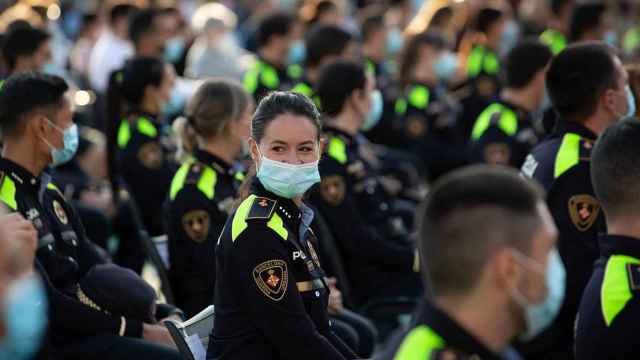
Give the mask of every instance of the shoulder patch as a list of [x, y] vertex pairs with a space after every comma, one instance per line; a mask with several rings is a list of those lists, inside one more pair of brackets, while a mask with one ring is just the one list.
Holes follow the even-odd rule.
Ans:
[[161, 147], [156, 143], [152, 141], [142, 145], [138, 152], [138, 158], [141, 164], [147, 168], [152, 169], [157, 169], [161, 167], [163, 159], [163, 155]]
[[288, 283], [288, 273], [286, 261], [274, 259], [266, 261], [256, 266], [253, 270], [253, 277], [259, 290], [266, 296], [272, 300], [279, 301], [283, 298], [286, 292]]
[[568, 204], [568, 208], [571, 220], [577, 229], [582, 232], [589, 230], [595, 222], [600, 212], [600, 205], [596, 198], [588, 194], [579, 194], [581, 195], [576, 195], [570, 198]]
[[636, 291], [640, 290], [640, 264], [628, 263], [627, 266], [627, 271], [629, 278], [629, 282], [630, 288], [632, 291]]
[[204, 210], [193, 210], [186, 213], [182, 218], [182, 222], [183, 228], [188, 237], [192, 240], [197, 243], [203, 243], [207, 238], [209, 233], [210, 225], [210, 217], [208, 212]]
[[251, 208], [246, 219], [248, 220], [253, 219], [269, 219], [273, 214], [277, 201], [268, 198], [262, 197], [256, 197], [253, 201], [252, 207]]

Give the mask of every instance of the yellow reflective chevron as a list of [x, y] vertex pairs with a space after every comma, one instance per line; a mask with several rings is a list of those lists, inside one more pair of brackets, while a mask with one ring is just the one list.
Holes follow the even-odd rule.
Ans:
[[566, 133], [563, 138], [555, 160], [554, 178], [558, 178], [564, 173], [579, 163], [580, 143], [581, 139], [579, 135], [571, 133]]
[[298, 79], [303, 75], [304, 71], [301, 65], [297, 64], [294, 64], [287, 67], [287, 75], [292, 79]]
[[170, 190], [170, 200], [174, 200], [180, 190], [183, 188], [185, 181], [187, 175], [191, 166], [191, 163], [183, 163], [180, 167], [174, 176], [171, 183]]
[[540, 41], [547, 45], [550, 49], [554, 55], [556, 55], [566, 48], [567, 44], [567, 40], [563, 34], [553, 29], [546, 29], [540, 36]]
[[260, 80], [264, 86], [272, 90], [276, 90], [279, 87], [280, 83], [279, 77], [277, 72], [272, 66], [265, 63], [261, 62]]
[[244, 173], [243, 173], [239, 171], [234, 174], [234, 178], [238, 181], [244, 181], [245, 177]]
[[633, 27], [626, 32], [623, 39], [623, 47], [624, 51], [628, 54], [632, 54], [640, 45], [640, 27]]
[[16, 186], [13, 180], [9, 176], [5, 176], [1, 179], [2, 183], [0, 185], [0, 201], [6, 204], [9, 208], [13, 210], [17, 210], [17, 203], [15, 195], [16, 195]]
[[[118, 147], [122, 149], [127, 146], [132, 136], [130, 121], [126, 118], [122, 120], [118, 129], [117, 138]], [[136, 122], [135, 126], [138, 132], [146, 136], [151, 137], [155, 137], [158, 135], [158, 131], [152, 121], [145, 117], [139, 117]]]
[[304, 95], [308, 97], [310, 97], [313, 95], [313, 91], [311, 87], [305, 83], [301, 82], [297, 84], [290, 90], [293, 92], [299, 93]]
[[500, 69], [498, 58], [492, 51], [486, 49], [482, 46], [477, 46], [472, 49], [467, 61], [467, 75], [471, 78], [475, 78], [483, 71], [490, 75], [496, 75]]
[[214, 199], [215, 194], [215, 188], [217, 181], [217, 174], [214, 169], [207, 166], [205, 166], [202, 171], [202, 173], [199, 180], [198, 179], [197, 188], [210, 200]]
[[343, 140], [337, 137], [333, 137], [329, 140], [328, 149], [328, 155], [337, 161], [341, 164], [346, 164], [348, 159], [347, 158], [346, 145]]
[[236, 211], [233, 218], [232, 223], [232, 242], [234, 242], [237, 238], [248, 226], [246, 220], [250, 210], [256, 197], [255, 195], [251, 195], [243, 201]]
[[258, 85], [258, 79], [260, 71], [260, 70], [259, 66], [254, 66], [254, 67], [246, 72], [243, 78], [243, 84], [245, 88], [249, 93], [253, 94], [256, 92]]
[[444, 339], [427, 326], [422, 325], [415, 328], [409, 332], [402, 342], [393, 360], [405, 360], [430, 359], [431, 355], [434, 350], [442, 349], [446, 345]]
[[629, 281], [627, 268], [627, 264], [640, 264], [640, 260], [629, 256], [619, 255], [613, 255], [608, 260], [605, 269], [600, 297], [603, 315], [606, 325], [609, 327], [615, 318], [624, 308], [627, 303], [632, 297]]
[[514, 111], [499, 103], [493, 103], [482, 112], [476, 121], [472, 130], [471, 139], [475, 141], [479, 139], [484, 134], [491, 124], [492, 116], [497, 113], [501, 113], [497, 125], [499, 129], [509, 136], [514, 136], [518, 130], [518, 121], [517, 116]]
[[282, 218], [276, 213], [274, 213], [271, 218], [267, 224], [268, 227], [270, 228], [286, 241], [288, 238], [288, 232], [284, 226], [284, 224]]
[[430, 95], [429, 91], [427, 87], [420, 85], [418, 85], [413, 87], [409, 93], [408, 100], [409, 104], [418, 109], [423, 110], [427, 108], [429, 101]]
[[395, 111], [397, 115], [403, 115], [406, 113], [408, 105], [406, 99], [402, 98], [398, 98], [395, 103]]

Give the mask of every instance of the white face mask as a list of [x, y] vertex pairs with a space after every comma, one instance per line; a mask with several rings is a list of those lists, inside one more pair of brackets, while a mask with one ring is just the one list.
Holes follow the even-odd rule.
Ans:
[[539, 303], [531, 303], [518, 289], [512, 289], [511, 295], [514, 300], [525, 311], [526, 331], [521, 335], [521, 339], [525, 341], [532, 339], [544, 331], [555, 319], [564, 300], [566, 280], [566, 272], [562, 261], [556, 248], [554, 248], [549, 252], [546, 269], [536, 261], [516, 250], [514, 252], [519, 259], [529, 267], [533, 267], [534, 271], [545, 274], [547, 293], [545, 299]]

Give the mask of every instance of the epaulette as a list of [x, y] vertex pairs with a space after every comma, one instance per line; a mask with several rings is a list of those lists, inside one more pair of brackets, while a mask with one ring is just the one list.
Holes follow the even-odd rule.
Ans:
[[271, 218], [274, 212], [274, 210], [277, 202], [278, 201], [263, 197], [256, 197], [253, 202], [246, 219], [248, 220], [257, 219], [267, 220]]

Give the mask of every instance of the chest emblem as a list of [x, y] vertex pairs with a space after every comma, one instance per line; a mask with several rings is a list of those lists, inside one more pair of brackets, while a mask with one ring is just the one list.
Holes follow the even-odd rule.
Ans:
[[582, 194], [580, 195], [576, 195], [570, 198], [568, 204], [570, 217], [572, 222], [579, 231], [584, 232], [590, 229], [598, 217], [600, 210], [600, 205], [596, 199], [592, 196], [587, 194]]
[[68, 218], [66, 213], [59, 201], [55, 200], [53, 200], [53, 209], [55, 214], [57, 218], [63, 225], [67, 225], [68, 223]]
[[269, 260], [258, 265], [254, 268], [253, 273], [254, 280], [259, 290], [268, 298], [275, 301], [281, 301], [287, 291], [288, 275], [286, 262], [282, 260]]

